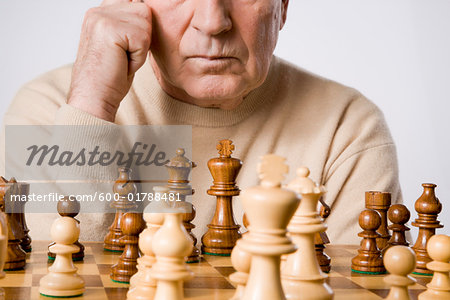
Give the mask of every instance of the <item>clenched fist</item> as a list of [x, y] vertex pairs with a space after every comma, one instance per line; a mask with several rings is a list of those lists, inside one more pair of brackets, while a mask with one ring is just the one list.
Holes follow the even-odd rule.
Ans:
[[71, 87], [68, 100], [69, 104], [75, 107], [107, 121], [113, 122], [120, 103], [130, 89], [135, 73], [144, 63], [150, 48], [152, 30], [151, 15], [151, 9], [145, 4], [138, 1], [118, 0], [105, 0], [99, 7], [93, 8], [86, 13], [82, 28], [77, 58], [73, 67]]

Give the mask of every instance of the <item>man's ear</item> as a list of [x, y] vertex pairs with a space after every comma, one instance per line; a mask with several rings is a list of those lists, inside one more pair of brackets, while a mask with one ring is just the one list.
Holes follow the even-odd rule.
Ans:
[[290, 0], [281, 0], [281, 15], [280, 30], [282, 29], [286, 21], [287, 16], [287, 12], [289, 1]]

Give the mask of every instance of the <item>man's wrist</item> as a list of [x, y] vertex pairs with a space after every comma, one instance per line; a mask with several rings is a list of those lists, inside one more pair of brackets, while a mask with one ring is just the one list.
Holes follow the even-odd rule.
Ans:
[[67, 103], [71, 106], [87, 113], [97, 118], [113, 123], [115, 119], [115, 116], [117, 112], [117, 108], [105, 101], [94, 101], [90, 99], [83, 97], [70, 97]]

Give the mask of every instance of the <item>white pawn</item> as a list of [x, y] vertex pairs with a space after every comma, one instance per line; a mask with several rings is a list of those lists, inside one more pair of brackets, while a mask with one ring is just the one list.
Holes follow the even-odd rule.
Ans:
[[137, 273], [130, 278], [130, 283], [129, 290], [127, 294], [127, 300], [149, 300], [153, 299], [156, 289], [156, 281], [151, 276], [151, 270], [152, 266], [156, 261], [156, 259], [152, 249], [152, 242], [155, 234], [164, 222], [164, 214], [169, 208], [169, 204], [163, 200], [169, 191], [168, 187], [158, 186], [153, 187], [154, 195], [154, 199], [162, 199], [160, 200], [153, 200], [144, 210], [143, 218], [146, 222], [146, 228], [139, 236], [139, 247], [143, 255], [142, 257], [138, 258]]
[[427, 268], [435, 273], [431, 282], [427, 284], [427, 290], [419, 295], [418, 300], [446, 300], [450, 299], [450, 281], [449, 277], [450, 267], [450, 237], [446, 235], [434, 235], [428, 240], [427, 247], [427, 251], [429, 255], [434, 261], [427, 263]]
[[[152, 248], [156, 258], [156, 262], [152, 268], [151, 277], [157, 281], [157, 286], [154, 300], [181, 300], [184, 298], [183, 293], [183, 281], [189, 278], [193, 275], [188, 269], [185, 263], [185, 257], [191, 253], [193, 248], [193, 242], [182, 223], [182, 214], [184, 211], [177, 211], [179, 212], [166, 213], [163, 225], [155, 234], [153, 238]], [[176, 207], [171, 210], [176, 210]]]
[[388, 249], [384, 255], [383, 261], [385, 267], [390, 274], [384, 278], [384, 281], [392, 287], [386, 299], [391, 300], [409, 300], [408, 286], [413, 284], [417, 281], [409, 275], [414, 269], [416, 264], [416, 259], [414, 251], [410, 248], [405, 246], [393, 246]]
[[49, 273], [42, 278], [41, 277], [39, 291], [42, 295], [54, 297], [72, 297], [80, 295], [85, 291], [85, 285], [84, 281], [77, 273], [77, 268], [73, 265], [72, 258], [72, 254], [79, 251], [79, 247], [73, 244], [79, 239], [80, 230], [78, 222], [74, 219], [70, 217], [60, 217], [54, 221], [51, 227], [51, 236], [55, 244], [48, 249], [57, 255], [51, 267], [48, 268]]
[[242, 299], [245, 290], [245, 286], [247, 282], [249, 274], [251, 263], [251, 255], [247, 252], [243, 250], [236, 244], [231, 253], [231, 259], [233, 267], [238, 271], [230, 275], [230, 279], [236, 286], [236, 290], [234, 296], [229, 300], [238, 300]]

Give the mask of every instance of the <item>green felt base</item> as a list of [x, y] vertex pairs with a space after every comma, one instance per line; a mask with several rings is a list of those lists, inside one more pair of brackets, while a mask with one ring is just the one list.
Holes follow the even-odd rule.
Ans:
[[[81, 257], [75, 257], [77, 258], [72, 258], [72, 261], [83, 261], [83, 258]], [[55, 259], [54, 257], [48, 256], [48, 260], [54, 261]]]
[[48, 295], [40, 293], [40, 295], [51, 298], [73, 298], [78, 297], [83, 295], [83, 293], [77, 295], [67, 296], [56, 296]]
[[214, 253], [204, 252], [202, 253], [206, 255], [219, 256], [228, 257], [232, 255], [230, 254], [222, 254]]
[[412, 274], [418, 275], [429, 276], [433, 276], [433, 274], [422, 273], [418, 272], [412, 272]]
[[113, 252], [117, 253], [121, 253], [124, 251], [122, 250], [114, 250], [103, 248], [104, 251]]
[[360, 271], [352, 269], [350, 270], [353, 272], [362, 274], [377, 275], [384, 274], [388, 273], [386, 271], [382, 272], [374, 272]]
[[24, 268], [25, 267], [21, 267], [19, 268], [5, 269], [2, 270], [4, 271], [14, 271], [23, 270]]
[[112, 282], [113, 280], [113, 282], [120, 283], [129, 284], [129, 281], [120, 281], [114, 280], [110, 278]]
[[32, 252], [32, 248], [26, 250], [22, 249], [27, 253], [28, 253]]

